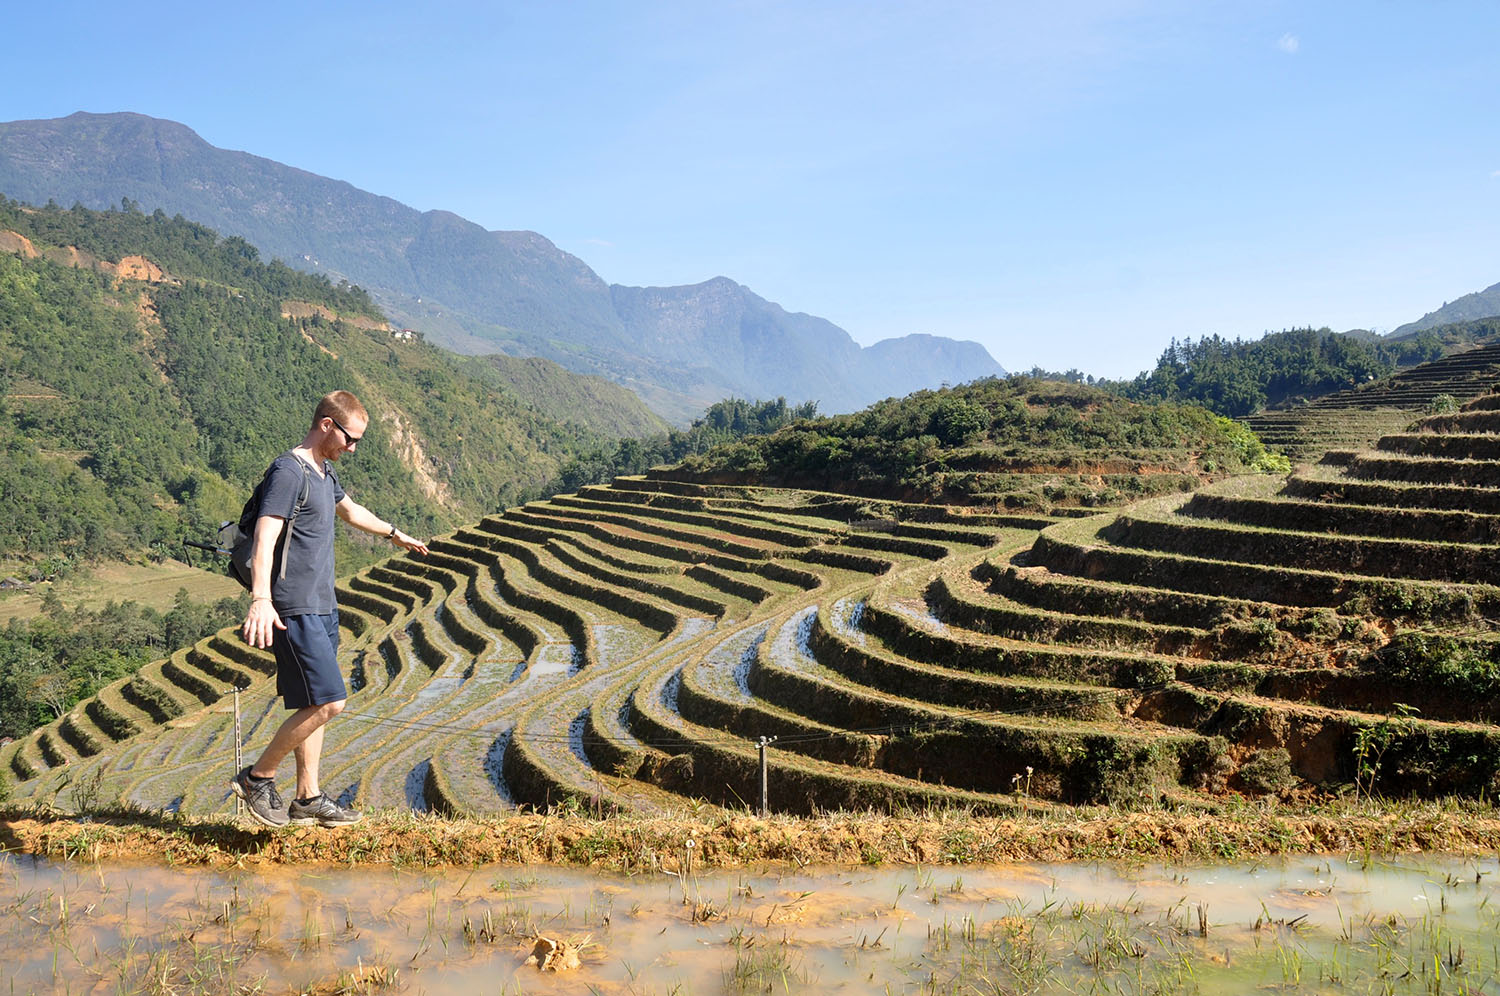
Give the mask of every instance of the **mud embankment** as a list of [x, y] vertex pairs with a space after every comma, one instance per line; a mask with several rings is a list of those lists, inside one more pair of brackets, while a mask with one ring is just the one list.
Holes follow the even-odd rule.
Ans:
[[1500, 848], [1500, 814], [1491, 809], [1466, 811], [1441, 804], [1376, 803], [1308, 809], [1257, 803], [1232, 804], [1219, 812], [1117, 812], [1103, 809], [1015, 818], [977, 818], [958, 811], [898, 817], [861, 813], [802, 819], [723, 812], [713, 817], [618, 817], [596, 820], [574, 815], [525, 814], [503, 819], [450, 819], [410, 813], [374, 816], [355, 826], [334, 831], [308, 827], [272, 830], [227, 819], [195, 821], [162, 816], [95, 816], [85, 819], [52, 811], [14, 808], [0, 813], [0, 849], [52, 857], [137, 861], [145, 854], [171, 863], [228, 866], [322, 863], [436, 866], [505, 863], [595, 867], [621, 871], [676, 866], [687, 840], [694, 841], [694, 861], [705, 867], [734, 868], [765, 864], [932, 865], [1143, 858], [1185, 860], [1301, 853], [1408, 852], [1493, 853]]

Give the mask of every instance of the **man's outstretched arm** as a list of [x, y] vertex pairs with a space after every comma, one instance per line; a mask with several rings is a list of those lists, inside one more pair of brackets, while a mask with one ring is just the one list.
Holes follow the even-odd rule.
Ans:
[[355, 502], [346, 495], [336, 506], [337, 513], [342, 520], [354, 527], [366, 532], [388, 538], [398, 547], [425, 555], [428, 551], [427, 544], [399, 530], [392, 524], [380, 518], [361, 505]]

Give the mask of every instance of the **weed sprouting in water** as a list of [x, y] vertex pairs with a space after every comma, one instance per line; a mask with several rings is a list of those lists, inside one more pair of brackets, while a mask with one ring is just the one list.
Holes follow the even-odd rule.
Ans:
[[490, 884], [493, 890], [499, 892], [529, 892], [536, 889], [540, 881], [539, 875], [533, 870], [528, 869], [508, 878], [497, 878]]
[[724, 987], [726, 992], [738, 994], [789, 993], [802, 990], [811, 980], [799, 955], [794, 954], [787, 943], [755, 943], [753, 936], [749, 941], [735, 945], [735, 961], [725, 974]]
[[350, 996], [360, 996], [398, 988], [401, 984], [400, 979], [400, 970], [383, 961], [377, 961], [366, 967], [361, 956], [357, 961], [355, 971], [341, 974], [338, 979], [336, 992]]
[[597, 890], [593, 890], [590, 894], [588, 903], [583, 912], [583, 922], [585, 926], [609, 926], [613, 908], [613, 899], [608, 895]]

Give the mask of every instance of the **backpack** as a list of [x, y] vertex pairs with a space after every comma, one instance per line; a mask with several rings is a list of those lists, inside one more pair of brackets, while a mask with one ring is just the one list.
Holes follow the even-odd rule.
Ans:
[[[217, 532], [218, 547], [228, 552], [227, 574], [241, 584], [247, 591], [252, 590], [252, 562], [256, 522], [260, 516], [260, 504], [264, 490], [270, 478], [270, 467], [245, 504], [238, 520], [222, 522]], [[306, 505], [309, 497], [311, 470], [306, 461], [294, 457], [302, 472], [302, 488], [282, 535], [281, 564], [279, 579], [284, 580], [286, 571], [286, 557], [295, 520]]]

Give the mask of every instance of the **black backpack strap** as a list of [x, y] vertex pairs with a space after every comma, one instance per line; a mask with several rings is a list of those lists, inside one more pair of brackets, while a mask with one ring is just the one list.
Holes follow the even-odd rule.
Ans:
[[306, 461], [294, 456], [302, 472], [302, 487], [297, 501], [287, 522], [282, 541], [281, 562], [279, 581], [285, 578], [291, 533], [296, 519], [305, 507], [308, 501], [310, 493], [310, 478], [311, 470]]

